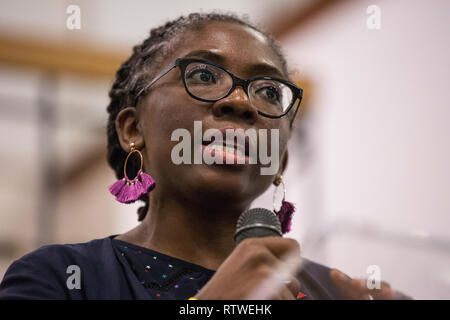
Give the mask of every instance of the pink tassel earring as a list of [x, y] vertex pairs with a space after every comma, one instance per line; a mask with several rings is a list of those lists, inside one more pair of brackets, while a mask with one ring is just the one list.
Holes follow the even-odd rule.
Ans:
[[295, 212], [295, 208], [294, 204], [290, 202], [285, 200], [286, 190], [284, 183], [282, 180], [282, 176], [280, 176], [274, 182], [278, 189], [281, 183], [283, 190], [283, 197], [280, 208], [277, 212], [275, 205], [276, 190], [274, 191], [273, 200], [274, 211], [277, 215], [280, 221], [283, 235], [291, 230], [292, 220], [293, 213]]
[[[119, 180], [109, 187], [109, 191], [116, 197], [116, 200], [122, 203], [132, 203], [139, 199], [141, 195], [148, 193], [155, 187], [155, 180], [151, 176], [147, 174], [142, 171], [143, 163], [143, 157], [140, 151], [135, 148], [135, 144], [132, 142], [130, 145], [130, 151], [125, 161], [124, 168], [124, 178]], [[126, 173], [126, 169], [128, 160], [132, 153], [138, 152], [140, 159], [140, 168], [135, 178], [132, 180], [129, 179]]]

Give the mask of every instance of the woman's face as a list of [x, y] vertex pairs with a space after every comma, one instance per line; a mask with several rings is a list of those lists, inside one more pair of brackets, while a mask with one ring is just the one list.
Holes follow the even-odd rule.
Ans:
[[[175, 68], [155, 83], [150, 91], [141, 101], [138, 106], [138, 128], [145, 143], [143, 151], [145, 171], [156, 179], [156, 186], [151, 196], [181, 197], [190, 201], [199, 201], [203, 205], [218, 206], [231, 205], [243, 210], [258, 196], [267, 189], [274, 180], [275, 175], [261, 175], [261, 164], [230, 165], [224, 164], [174, 164], [171, 158], [172, 150], [180, 141], [171, 141], [171, 135], [176, 129], [185, 128], [191, 133], [193, 147], [194, 129], [194, 121], [202, 121], [202, 131], [212, 128], [217, 129], [229, 128], [238, 129], [267, 129], [270, 138], [270, 129], [279, 129], [279, 138], [280, 174], [286, 155], [286, 146], [290, 131], [289, 126], [289, 115], [276, 120], [259, 115], [250, 103], [246, 94], [241, 87], [237, 87], [229, 96], [214, 103], [199, 101], [188, 95], [183, 85], [180, 68]], [[238, 77], [245, 79], [258, 76], [284, 77], [281, 62], [264, 37], [254, 30], [237, 24], [222, 22], [210, 22], [198, 30], [188, 31], [181, 36], [170, 56], [164, 57], [164, 62], [159, 68], [158, 72], [165, 69], [178, 58], [187, 57], [201, 58], [221, 65]], [[222, 57], [218, 60], [207, 53], [209, 52]], [[268, 68], [262, 68], [257, 65], [267, 65], [272, 67], [273, 71]]]

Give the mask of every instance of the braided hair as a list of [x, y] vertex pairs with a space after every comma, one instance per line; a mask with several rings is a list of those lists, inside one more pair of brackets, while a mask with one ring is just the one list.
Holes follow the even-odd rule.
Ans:
[[[116, 73], [115, 81], [109, 92], [110, 102], [106, 109], [109, 115], [107, 126], [107, 160], [118, 179], [124, 178], [123, 167], [127, 154], [120, 145], [114, 122], [119, 112], [126, 107], [133, 106], [137, 94], [156, 73], [156, 67], [163, 61], [158, 61], [167, 56], [174, 44], [176, 37], [188, 30], [194, 30], [210, 22], [219, 21], [232, 23], [248, 27], [264, 35], [269, 44], [280, 59], [284, 74], [288, 74], [285, 59], [278, 44], [265, 32], [260, 28], [248, 22], [247, 18], [238, 18], [235, 14], [211, 13], [193, 13], [186, 16], [182, 16], [150, 31], [150, 35], [140, 44], [133, 47], [133, 54], [121, 66]], [[146, 216], [149, 206], [149, 194], [144, 194], [140, 198], [146, 205], [138, 209], [138, 221], [142, 221]], [[135, 175], [138, 171], [139, 161], [128, 161], [127, 170]]]

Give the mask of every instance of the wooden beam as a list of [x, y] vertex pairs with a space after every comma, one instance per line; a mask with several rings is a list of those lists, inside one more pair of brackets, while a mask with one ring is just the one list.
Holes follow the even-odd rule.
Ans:
[[39, 69], [47, 72], [79, 74], [91, 77], [112, 78], [119, 67], [126, 57], [126, 54], [118, 53], [103, 52], [89, 49], [85, 46], [65, 46], [55, 42], [42, 41], [40, 42], [29, 37], [13, 37], [0, 34], [0, 63], [16, 65], [23, 67]]
[[278, 18], [274, 16], [273, 23], [269, 27], [269, 31], [274, 38], [279, 39], [285, 37], [290, 33], [295, 30], [296, 30], [310, 22], [325, 12], [341, 4], [347, 0], [313, 0], [310, 5], [305, 7], [301, 7], [297, 12], [286, 12], [286, 14]]
[[[51, 42], [47, 40], [39, 41], [29, 36], [19, 36], [11, 37], [10, 35], [0, 34], [0, 63], [3, 63], [44, 70], [47, 72], [79, 74], [93, 77], [112, 78], [118, 68], [129, 54], [122, 52], [109, 52], [92, 49], [83, 44], [75, 45], [65, 45], [55, 42]], [[314, 0], [307, 8], [303, 7], [294, 13], [288, 13], [281, 18], [274, 18], [274, 23], [269, 27], [269, 31], [274, 37], [279, 39], [309, 22], [325, 11], [347, 0]]]

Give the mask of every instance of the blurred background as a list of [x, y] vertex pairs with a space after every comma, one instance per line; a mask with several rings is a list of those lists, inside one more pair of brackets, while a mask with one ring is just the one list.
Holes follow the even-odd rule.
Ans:
[[[340, 269], [352, 277], [366, 277], [369, 265], [379, 265], [382, 279], [416, 299], [450, 299], [450, 141], [450, 97], [450, 47], [449, 40], [450, 2], [445, 0], [420, 1], [402, 0], [287, 0], [105, 1], [2, 0], [0, 5], [0, 170], [2, 181], [0, 188], [0, 279], [12, 261], [44, 244], [82, 242], [124, 232], [137, 225], [137, 209], [141, 204], [123, 205], [116, 202], [106, 189], [116, 180], [106, 161], [106, 118], [107, 94], [117, 68], [131, 53], [132, 47], [146, 38], [150, 29], [182, 14], [198, 11], [222, 10], [248, 15], [251, 20], [266, 27], [282, 45], [295, 80], [305, 91], [305, 98], [295, 124], [295, 133], [290, 143], [289, 165], [284, 177], [287, 190], [286, 198], [297, 205], [292, 231], [287, 235], [300, 241], [305, 256], [317, 262]], [[80, 29], [68, 29], [66, 25], [70, 4], [80, 7]], [[272, 208], [272, 187], [253, 205]]]

